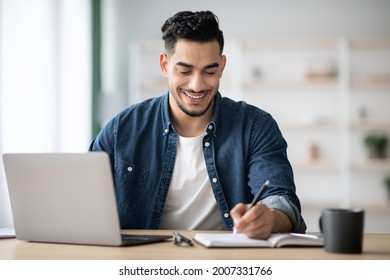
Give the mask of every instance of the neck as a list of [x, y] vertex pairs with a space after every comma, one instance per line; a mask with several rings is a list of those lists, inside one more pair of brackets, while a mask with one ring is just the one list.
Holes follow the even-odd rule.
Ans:
[[211, 121], [213, 109], [213, 102], [208, 109], [203, 115], [199, 116], [191, 116], [189, 115], [179, 108], [173, 98], [170, 97], [169, 103], [170, 109], [170, 114], [172, 122], [177, 132], [180, 136], [187, 137], [193, 137], [198, 136], [204, 133], [206, 129], [207, 124]]
[[178, 117], [173, 116], [172, 120], [175, 128], [179, 135], [185, 137], [193, 137], [198, 136], [204, 133], [207, 125], [210, 121], [211, 119], [207, 116], [195, 117], [191, 117], [183, 113], [183, 115], [178, 118]]

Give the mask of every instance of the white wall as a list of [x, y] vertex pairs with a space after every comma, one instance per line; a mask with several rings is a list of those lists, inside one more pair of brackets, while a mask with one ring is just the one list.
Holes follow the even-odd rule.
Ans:
[[308, 38], [350, 36], [381, 36], [390, 35], [390, 1], [386, 0], [246, 0], [200, 0], [194, 1], [172, 0], [161, 1], [145, 0], [103, 0], [103, 69], [109, 69], [103, 77], [103, 90], [108, 93], [128, 95], [128, 52], [129, 42], [141, 39], [157, 39], [161, 38], [160, 28], [166, 19], [181, 10], [211, 10], [219, 17], [221, 26], [226, 38], [237, 38], [237, 39], [258, 37], [263, 38]]

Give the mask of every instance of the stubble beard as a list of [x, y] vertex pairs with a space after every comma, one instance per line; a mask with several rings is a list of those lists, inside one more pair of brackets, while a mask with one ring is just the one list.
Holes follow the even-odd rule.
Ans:
[[[200, 111], [191, 111], [185, 108], [185, 107], [180, 101], [175, 94], [171, 94], [175, 100], [175, 101], [177, 105], [180, 109], [183, 112], [187, 115], [191, 117], [200, 117], [204, 115], [208, 112], [210, 108], [213, 103], [214, 102], [210, 101], [206, 108], [204, 110]], [[208, 94], [210, 94], [209, 92]]]

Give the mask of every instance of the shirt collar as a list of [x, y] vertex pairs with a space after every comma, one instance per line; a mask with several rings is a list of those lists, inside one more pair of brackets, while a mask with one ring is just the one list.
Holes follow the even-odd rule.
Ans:
[[164, 95], [162, 97], [161, 107], [163, 126], [163, 133], [164, 135], [169, 134], [170, 131], [175, 129], [174, 128], [170, 119], [169, 110], [169, 91]]

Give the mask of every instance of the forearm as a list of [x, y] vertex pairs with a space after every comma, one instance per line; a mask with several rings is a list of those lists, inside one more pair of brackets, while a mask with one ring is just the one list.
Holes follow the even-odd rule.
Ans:
[[277, 209], [270, 209], [270, 211], [272, 211], [274, 216], [273, 221], [272, 233], [287, 232], [291, 232], [293, 227], [292, 228], [292, 223], [290, 219], [286, 214], [281, 211]]
[[262, 203], [266, 204], [269, 209], [279, 210], [274, 214], [277, 215], [278, 219], [275, 219], [277, 225], [275, 225], [275, 231], [273, 227], [273, 232], [277, 232], [277, 230], [282, 229], [285, 231], [295, 232], [304, 233], [306, 230], [306, 225], [304, 221], [299, 210], [283, 196], [269, 196], [262, 200]]

